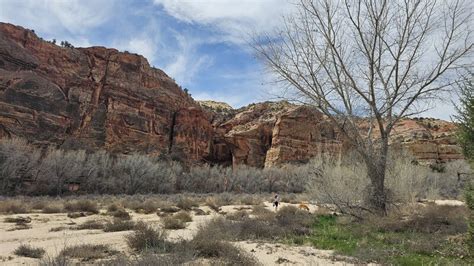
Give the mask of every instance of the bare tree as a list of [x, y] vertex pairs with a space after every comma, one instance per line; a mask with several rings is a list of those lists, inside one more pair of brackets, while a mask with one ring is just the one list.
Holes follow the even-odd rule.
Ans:
[[45, 184], [49, 194], [61, 196], [65, 190], [65, 184], [70, 181], [77, 181], [82, 177], [90, 174], [91, 170], [84, 167], [86, 160], [86, 154], [84, 150], [72, 151], [67, 151], [59, 149], [50, 148], [41, 163], [39, 176], [38, 178], [41, 183]]
[[327, 116], [363, 158], [371, 182], [368, 200], [372, 209], [384, 215], [386, 211], [387, 193], [385, 187], [385, 180], [389, 139], [395, 124], [401, 119], [425, 111], [430, 101], [439, 97], [450, 90], [460, 70], [472, 68], [472, 7], [469, 1], [455, 0], [440, 1], [426, 0], [299, 0], [294, 14], [284, 19], [284, 25], [276, 34], [267, 34], [256, 38], [254, 46], [258, 54], [278, 80], [287, 86], [286, 92], [294, 92], [293, 96], [298, 100], [315, 107]]
[[25, 140], [14, 138], [12, 139], [4, 139], [0, 140], [0, 194], [5, 195], [15, 193], [22, 186], [23, 182], [28, 181], [30, 182], [35, 180], [38, 176], [41, 153], [39, 149], [36, 149]]

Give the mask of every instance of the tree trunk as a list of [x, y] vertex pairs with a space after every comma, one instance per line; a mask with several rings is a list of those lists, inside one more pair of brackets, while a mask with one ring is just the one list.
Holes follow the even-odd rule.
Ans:
[[377, 214], [382, 215], [387, 215], [387, 192], [385, 188], [385, 183], [386, 169], [388, 150], [388, 139], [382, 139], [382, 143], [379, 152], [373, 153], [375, 155], [373, 157], [366, 161], [367, 169], [367, 173], [370, 180], [371, 184], [368, 196], [368, 202], [370, 206]]

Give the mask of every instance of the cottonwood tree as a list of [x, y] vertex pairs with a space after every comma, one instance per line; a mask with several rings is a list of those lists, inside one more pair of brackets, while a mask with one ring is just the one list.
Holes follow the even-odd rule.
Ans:
[[330, 119], [360, 155], [366, 166], [371, 185], [367, 194], [370, 209], [381, 214], [386, 214], [387, 193], [385, 183], [389, 138], [396, 123], [406, 117], [418, 114], [429, 108], [429, 103], [451, 89], [461, 69], [472, 68], [472, 7], [469, 1], [399, 0], [298, 0], [295, 13], [285, 18], [283, 26], [275, 33], [266, 33], [255, 38], [254, 47], [257, 53], [277, 80], [285, 85], [283, 96], [316, 107]]

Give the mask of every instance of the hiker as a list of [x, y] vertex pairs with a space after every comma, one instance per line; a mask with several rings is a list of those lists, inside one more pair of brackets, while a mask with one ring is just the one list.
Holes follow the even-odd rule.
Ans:
[[280, 196], [277, 194], [275, 194], [273, 202], [273, 206], [275, 207], [275, 211], [277, 211], [280, 200]]

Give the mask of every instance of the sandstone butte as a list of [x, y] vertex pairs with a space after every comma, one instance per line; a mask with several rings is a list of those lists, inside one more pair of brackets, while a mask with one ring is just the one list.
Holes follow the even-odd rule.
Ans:
[[[22, 137], [38, 145], [52, 145], [66, 149], [107, 150], [113, 153], [128, 154], [137, 152], [160, 156], [169, 156], [187, 163], [212, 163], [228, 165], [244, 164], [257, 167], [266, 167], [294, 162], [304, 162], [321, 153], [340, 154], [345, 148], [342, 138], [321, 113], [308, 107], [295, 105], [285, 102], [268, 102], [253, 104], [236, 110], [226, 104], [211, 101], [201, 102], [195, 101], [163, 71], [150, 66], [144, 56], [102, 47], [76, 48], [59, 46], [41, 39], [31, 30], [10, 24], [0, 23], [0, 137]], [[436, 119], [405, 119], [396, 126], [391, 142], [393, 147], [399, 147], [411, 153], [418, 161], [429, 163], [463, 159], [460, 148], [456, 143], [455, 135], [456, 124]]]

